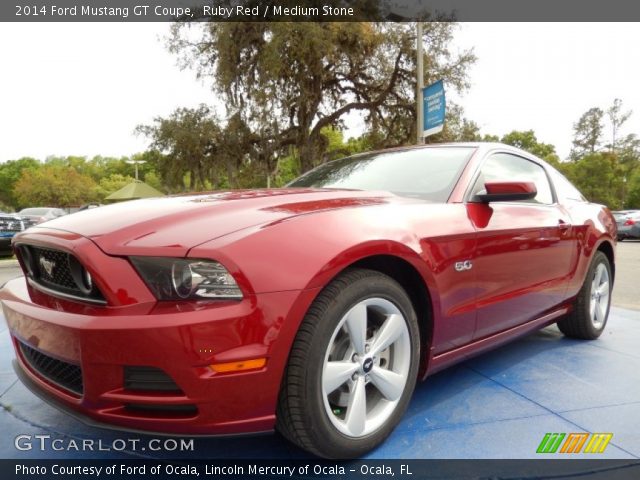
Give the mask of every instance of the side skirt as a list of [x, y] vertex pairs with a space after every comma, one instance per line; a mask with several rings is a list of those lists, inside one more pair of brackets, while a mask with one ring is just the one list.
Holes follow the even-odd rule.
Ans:
[[431, 357], [428, 366], [426, 374], [421, 378], [424, 380], [429, 375], [462, 361], [500, 346], [528, 333], [538, 330], [554, 323], [560, 317], [569, 312], [570, 307], [565, 306], [548, 314], [526, 323], [478, 340], [458, 348]]

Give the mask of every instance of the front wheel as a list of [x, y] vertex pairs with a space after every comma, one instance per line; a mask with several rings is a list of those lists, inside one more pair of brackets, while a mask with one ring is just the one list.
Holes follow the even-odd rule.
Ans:
[[560, 330], [567, 336], [582, 339], [592, 340], [598, 338], [604, 330], [608, 317], [610, 307], [613, 279], [610, 262], [604, 253], [597, 251], [593, 258], [583, 285], [576, 298], [571, 312], [557, 323]]
[[379, 444], [389, 435], [404, 413], [415, 386], [419, 353], [419, 333], [416, 316], [408, 296], [399, 284], [386, 275], [370, 270], [359, 269], [349, 271], [334, 280], [317, 298], [304, 319], [294, 342], [280, 395], [277, 417], [277, 428], [286, 437], [301, 447], [317, 455], [328, 458], [354, 458], [370, 450]]

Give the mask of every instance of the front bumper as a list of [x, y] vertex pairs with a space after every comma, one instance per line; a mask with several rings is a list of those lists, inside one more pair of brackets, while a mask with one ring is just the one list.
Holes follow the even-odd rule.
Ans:
[[[242, 301], [211, 304], [185, 303], [159, 303], [112, 307], [86, 306], [46, 296], [28, 287], [24, 278], [9, 281], [0, 292], [3, 308], [16, 353], [17, 368], [26, 384], [57, 406], [94, 422], [128, 430], [187, 435], [222, 435], [266, 431], [273, 428], [279, 389], [288, 354], [300, 321], [318, 291], [312, 290], [279, 292], [247, 296]], [[76, 394], [41, 373], [25, 355], [21, 343], [55, 361], [81, 368], [82, 391]], [[181, 392], [133, 391], [124, 386], [124, 371], [127, 366], [155, 367], [166, 373], [179, 388]], [[207, 366], [212, 364], [248, 360], [254, 358], [267, 358], [266, 366], [258, 370], [232, 373], [216, 373]]]

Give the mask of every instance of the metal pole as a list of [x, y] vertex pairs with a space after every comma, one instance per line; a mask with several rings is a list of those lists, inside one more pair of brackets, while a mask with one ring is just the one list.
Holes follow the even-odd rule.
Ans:
[[424, 74], [423, 57], [423, 25], [421, 21], [417, 21], [417, 26], [417, 80], [416, 103], [417, 123], [416, 121], [417, 139], [417, 144], [424, 144], [423, 131], [423, 102], [422, 95]]

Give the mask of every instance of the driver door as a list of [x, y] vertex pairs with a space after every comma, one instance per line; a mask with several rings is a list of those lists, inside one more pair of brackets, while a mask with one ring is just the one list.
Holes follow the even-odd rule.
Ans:
[[483, 164], [470, 196], [483, 190], [485, 181], [534, 181], [538, 194], [531, 200], [503, 202], [475, 205], [478, 209], [486, 209], [483, 224], [475, 226], [477, 234], [477, 247], [474, 264], [477, 286], [477, 324], [474, 339], [480, 339], [533, 320], [552, 310], [562, 301], [570, 268], [573, 251], [570, 219], [567, 212], [557, 203], [544, 167], [536, 162], [510, 153], [497, 152], [489, 155]]

